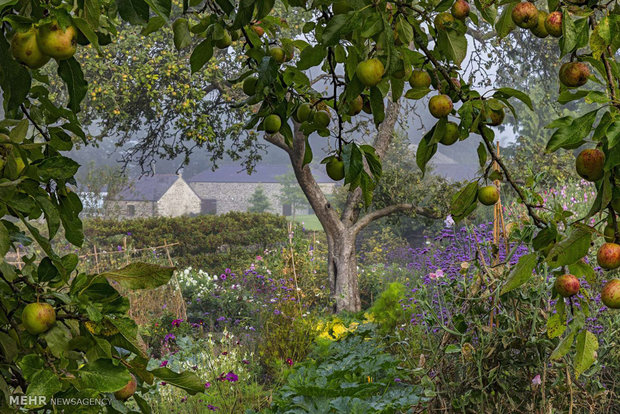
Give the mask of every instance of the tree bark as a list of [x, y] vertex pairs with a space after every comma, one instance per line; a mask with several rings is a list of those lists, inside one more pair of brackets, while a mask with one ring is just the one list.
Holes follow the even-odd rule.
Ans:
[[[342, 214], [339, 216], [328, 201], [312, 174], [309, 165], [303, 165], [305, 146], [305, 137], [299, 129], [299, 124], [294, 124], [293, 146], [289, 148], [281, 135], [267, 135], [266, 139], [273, 144], [284, 150], [288, 154], [298, 182], [321, 224], [326, 234], [328, 247], [328, 274], [331, 293], [334, 303], [334, 310], [338, 312], [346, 310], [356, 312], [361, 310], [361, 302], [358, 284], [357, 261], [355, 244], [358, 233], [373, 221], [379, 218], [398, 211], [415, 210], [419, 215], [432, 216], [431, 211], [408, 204], [400, 204], [384, 208], [370, 213], [360, 218], [360, 205], [362, 193], [359, 188], [349, 193]], [[390, 101], [386, 109], [386, 116], [384, 122], [380, 125], [373, 143], [379, 157], [383, 158], [390, 144], [400, 109], [399, 105]]]

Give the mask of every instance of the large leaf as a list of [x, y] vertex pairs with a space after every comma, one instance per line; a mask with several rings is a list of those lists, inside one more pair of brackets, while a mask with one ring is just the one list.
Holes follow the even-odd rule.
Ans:
[[455, 64], [459, 66], [465, 58], [467, 54], [467, 40], [463, 34], [460, 34], [452, 30], [448, 30], [444, 31], [439, 31], [438, 48], [442, 51], [444, 55], [451, 59]]
[[191, 33], [190, 33], [188, 20], [184, 18], [178, 18], [172, 25], [174, 37], [174, 44], [176, 49], [180, 50], [190, 45], [191, 41]]
[[192, 53], [190, 57], [190, 63], [192, 74], [197, 72], [212, 58], [213, 54], [213, 46], [210, 39], [206, 39], [196, 46]]
[[589, 331], [584, 330], [577, 336], [576, 347], [576, 352], [574, 365], [576, 379], [585, 371], [592, 366], [597, 357], [597, 352], [599, 345], [597, 337]]
[[553, 360], [558, 360], [564, 357], [569, 351], [574, 341], [575, 334], [576, 333], [572, 332], [562, 339], [549, 358]]
[[552, 248], [547, 257], [547, 261], [551, 268], [555, 268], [572, 264], [585, 257], [590, 247], [592, 231], [581, 227], [575, 227], [568, 237], [558, 243]]
[[69, 98], [68, 108], [75, 112], [79, 112], [80, 108], [80, 104], [86, 94], [88, 86], [83, 73], [80, 65], [75, 58], [72, 58], [58, 62], [58, 74], [64, 81], [67, 87]]
[[537, 263], [537, 253], [531, 253], [521, 257], [515, 267], [511, 271], [506, 282], [503, 287], [500, 294], [504, 294], [512, 290], [513, 290], [527, 282], [532, 276]]
[[120, 269], [101, 273], [100, 276], [117, 281], [123, 287], [131, 289], [137, 289], [154, 288], [162, 285], [168, 282], [172, 276], [175, 269], [174, 267], [165, 267], [157, 265], [139, 262], [134, 262]]
[[166, 19], [170, 16], [171, 8], [171, 0], [145, 0], [152, 10], [160, 16]]
[[120, 15], [123, 20], [127, 21], [133, 25], [140, 25], [146, 23], [149, 19], [149, 7], [147, 3], [143, 0], [116, 0], [118, 11]]
[[15, 61], [12, 56], [9, 50], [9, 45], [3, 34], [0, 34], [0, 60], [2, 67], [0, 71], [0, 85], [3, 91], [4, 108], [8, 111], [14, 110], [18, 108], [26, 98], [31, 86], [31, 78], [30, 73], [26, 68]]
[[90, 362], [81, 369], [76, 372], [76, 379], [72, 381], [73, 385], [79, 390], [93, 389], [102, 392], [114, 392], [124, 387], [131, 379], [129, 371], [121, 364], [115, 365], [111, 359], [98, 359], [93, 362]]
[[507, 36], [516, 26], [512, 18], [512, 12], [517, 3], [508, 3], [504, 8], [500, 17], [495, 25], [495, 29], [500, 39]]
[[204, 384], [200, 378], [196, 374], [189, 372], [176, 373], [168, 368], [157, 368], [150, 372], [156, 377], [166, 382], [182, 389], [193, 395], [200, 392], [204, 391]]
[[50, 397], [62, 390], [62, 384], [58, 377], [52, 373], [52, 371], [48, 369], [43, 369], [38, 371], [33, 375], [25, 395], [32, 396], [41, 396]]

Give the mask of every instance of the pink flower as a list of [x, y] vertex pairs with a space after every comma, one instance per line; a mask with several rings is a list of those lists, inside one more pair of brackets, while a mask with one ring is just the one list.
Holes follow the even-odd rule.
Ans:
[[160, 363], [160, 367], [166, 367], [168, 363], [168, 360], [165, 360]]
[[207, 389], [211, 387], [211, 383], [210, 382], [206, 382], [205, 384], [205, 388]]
[[532, 380], [532, 384], [535, 385], [540, 385], [542, 383], [540, 375], [536, 375]]
[[442, 269], [437, 269], [434, 273], [430, 273], [429, 275], [430, 279], [434, 280], [445, 277], [444, 276], [444, 271], [443, 273]]
[[263, 260], [262, 256], [256, 256], [256, 261], [262, 261]]

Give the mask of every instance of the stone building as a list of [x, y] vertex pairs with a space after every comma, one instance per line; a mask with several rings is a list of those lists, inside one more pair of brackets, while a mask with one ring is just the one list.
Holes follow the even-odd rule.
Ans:
[[[190, 186], [202, 200], [201, 214], [220, 214], [232, 211], [248, 211], [251, 205], [250, 200], [257, 188], [261, 186], [271, 206], [268, 211], [277, 214], [288, 216], [292, 214], [292, 206], [282, 202], [280, 195], [283, 187], [281, 177], [292, 172], [291, 166], [285, 165], [273, 165], [259, 164], [253, 173], [249, 174], [238, 165], [222, 165], [216, 171], [206, 170], [187, 180]], [[322, 167], [313, 168], [313, 175], [325, 194], [331, 194], [337, 184], [328, 177]], [[297, 214], [313, 214], [307, 205], [304, 211], [297, 210]]]
[[172, 217], [186, 215], [194, 215], [199, 213], [201, 208], [201, 200], [198, 196], [180, 175], [170, 174], [156, 174], [152, 176], [145, 176], [132, 183], [129, 187], [122, 191], [113, 199], [107, 198], [105, 210], [108, 216], [128, 218], [141, 217], [168, 216]]
[[[187, 181], [179, 175], [169, 174], [157, 174], [140, 178], [112, 199], [108, 197], [105, 203], [106, 216], [122, 218], [211, 214], [221, 214], [232, 211], [248, 211], [251, 206], [250, 198], [260, 186], [270, 203], [269, 212], [288, 216], [293, 214], [293, 205], [282, 202], [281, 197], [283, 186], [281, 177], [292, 172], [289, 165], [259, 165], [250, 176], [240, 165], [222, 165], [215, 171], [208, 170], [196, 175]], [[336, 184], [326, 174], [323, 169], [318, 168], [312, 172], [325, 194], [331, 194]], [[302, 195], [304, 207], [301, 211], [298, 205], [296, 214], [313, 214]]]

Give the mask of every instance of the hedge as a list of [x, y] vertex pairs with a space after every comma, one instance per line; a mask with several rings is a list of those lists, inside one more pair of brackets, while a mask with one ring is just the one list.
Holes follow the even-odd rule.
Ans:
[[267, 249], [281, 244], [287, 240], [287, 222], [285, 217], [266, 213], [231, 212], [223, 215], [207, 215], [192, 217], [169, 217], [141, 218], [128, 220], [92, 219], [84, 221], [85, 247], [90, 249], [95, 244], [100, 248], [121, 245], [126, 236], [128, 246], [138, 249], [162, 245], [166, 243], [181, 243], [170, 249], [178, 268], [190, 266], [214, 273], [229, 268], [239, 271]]

